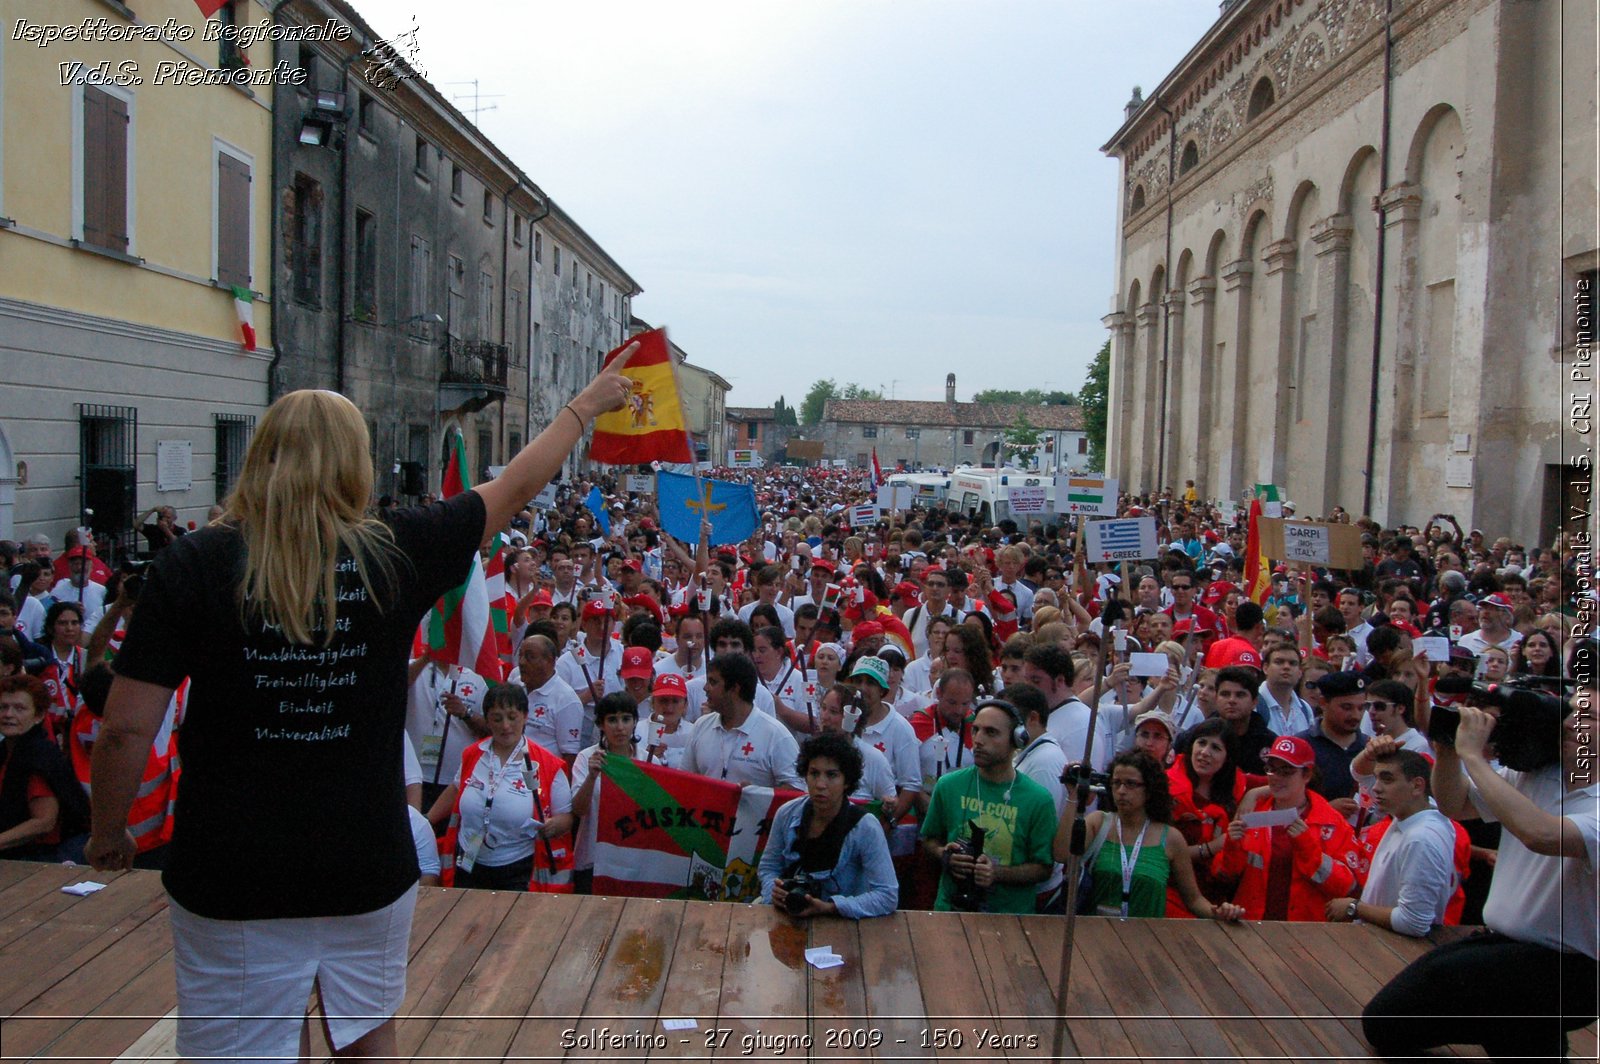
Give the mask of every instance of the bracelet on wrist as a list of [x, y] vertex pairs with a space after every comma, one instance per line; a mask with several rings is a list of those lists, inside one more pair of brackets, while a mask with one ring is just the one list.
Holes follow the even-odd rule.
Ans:
[[587, 426], [585, 421], [571, 405], [570, 401], [562, 407], [566, 412], [571, 413], [573, 417], [577, 420], [579, 427], [580, 435], [584, 432]]

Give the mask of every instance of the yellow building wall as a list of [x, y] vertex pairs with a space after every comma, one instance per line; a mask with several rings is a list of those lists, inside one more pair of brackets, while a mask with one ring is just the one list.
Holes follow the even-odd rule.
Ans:
[[[75, 26], [104, 16], [113, 27], [130, 25], [111, 5], [93, 0], [6, 0], [0, 61], [0, 128], [4, 191], [0, 213], [24, 227], [64, 241], [73, 237], [73, 94], [83, 91], [79, 85], [63, 85], [62, 64], [110, 62], [114, 74], [125, 61], [145, 83], [132, 86], [132, 162], [134, 181], [130, 212], [133, 253], [155, 268], [142, 268], [92, 253], [0, 230], [0, 295], [224, 340], [238, 337], [232, 295], [213, 286], [214, 137], [251, 157], [252, 286], [259, 295], [255, 321], [259, 347], [270, 347], [270, 315], [260, 296], [270, 296], [272, 84], [250, 87], [255, 99], [231, 85], [156, 84], [158, 64], [168, 60], [186, 68], [217, 66], [219, 44], [204, 40], [205, 22], [193, 0], [137, 0], [137, 24], [191, 26], [195, 35], [186, 42], [53, 41], [45, 45], [12, 39], [18, 19], [39, 26]], [[260, 42], [245, 52], [255, 70], [271, 68], [274, 46]], [[241, 24], [255, 24], [267, 16], [264, 6], [252, 1], [239, 5]], [[190, 279], [168, 276], [161, 269], [187, 275]]]

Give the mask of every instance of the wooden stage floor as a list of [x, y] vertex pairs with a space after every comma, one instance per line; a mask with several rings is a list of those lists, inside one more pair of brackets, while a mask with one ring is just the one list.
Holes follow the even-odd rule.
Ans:
[[[553, 1060], [730, 1058], [748, 1060], [1047, 1060], [1050, 1055], [1063, 920], [906, 912], [858, 924], [830, 918], [803, 925], [763, 907], [596, 897], [536, 896], [435, 888], [422, 891], [414, 924], [407, 999], [397, 1028], [401, 1053], [412, 1060]], [[1361, 926], [1261, 924], [1226, 927], [1207, 922], [1083, 919], [1069, 998], [1071, 1058], [1367, 1060], [1357, 1017], [1368, 996], [1429, 944]], [[84, 869], [0, 861], [0, 1055], [5, 1059], [138, 1061], [173, 1059], [173, 962], [160, 877], [147, 871], [102, 878]], [[827, 946], [845, 959], [841, 966], [819, 971], [803, 962], [809, 946]], [[110, 886], [84, 899], [61, 893], [61, 886], [96, 877]], [[1574, 1060], [1595, 1055], [1593, 1028], [1573, 1037]], [[667, 1030], [671, 1020], [694, 1020], [691, 1029]]]

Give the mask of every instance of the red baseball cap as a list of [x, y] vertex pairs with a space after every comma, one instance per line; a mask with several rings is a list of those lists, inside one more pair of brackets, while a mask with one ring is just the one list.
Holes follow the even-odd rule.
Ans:
[[1308, 741], [1297, 736], [1279, 736], [1261, 756], [1263, 760], [1276, 759], [1284, 762], [1297, 769], [1304, 769], [1316, 763], [1313, 749]]
[[1214, 605], [1222, 601], [1228, 593], [1237, 590], [1237, 586], [1226, 580], [1218, 580], [1209, 584], [1202, 596], [1202, 604], [1209, 606]]
[[650, 679], [653, 674], [653, 656], [650, 651], [643, 647], [628, 647], [623, 650], [622, 661], [619, 674], [622, 679]]
[[831, 573], [836, 571], [836, 566], [834, 562], [826, 558], [818, 557], [813, 560], [811, 567], [814, 570], [820, 569], [825, 571]]
[[530, 602], [530, 607], [549, 607], [553, 605], [553, 601], [549, 589], [545, 588], [541, 588]]
[[909, 581], [902, 581], [894, 587], [893, 594], [903, 602], [909, 605], [915, 605], [920, 595], [920, 590], [917, 585]]
[[886, 636], [886, 630], [882, 624], [876, 621], [868, 621], [857, 625], [853, 628], [852, 637], [855, 642], [876, 636]]
[[625, 571], [642, 572], [642, 566], [638, 560], [631, 558], [625, 558], [621, 564], [621, 568]]
[[1259, 652], [1247, 641], [1239, 637], [1230, 637], [1213, 644], [1207, 653], [1204, 662], [1205, 668], [1225, 668], [1233, 666], [1246, 666], [1262, 671], [1262, 664]]
[[687, 693], [685, 680], [680, 674], [668, 673], [657, 677], [651, 693], [653, 697], [672, 697], [687, 698]]
[[582, 617], [586, 619], [593, 618], [603, 618], [609, 615], [611, 611], [600, 599], [595, 598], [587, 601], [583, 606]]

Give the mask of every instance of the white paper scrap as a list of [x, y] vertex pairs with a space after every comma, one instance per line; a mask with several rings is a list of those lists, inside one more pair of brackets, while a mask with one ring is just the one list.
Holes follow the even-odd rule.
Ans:
[[820, 946], [806, 949], [804, 954], [807, 962], [817, 969], [825, 969], [844, 965], [844, 958], [832, 952], [831, 946]]
[[1242, 817], [1242, 823], [1247, 829], [1264, 827], [1287, 826], [1293, 823], [1299, 816], [1299, 811], [1293, 808], [1280, 810], [1270, 810], [1246, 813]]
[[692, 1018], [672, 1018], [662, 1020], [663, 1028], [670, 1031], [687, 1030], [692, 1030], [697, 1028], [697, 1022]]
[[91, 881], [84, 881], [61, 887], [62, 892], [77, 896], [86, 896], [104, 889], [107, 884]]

